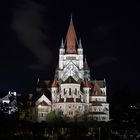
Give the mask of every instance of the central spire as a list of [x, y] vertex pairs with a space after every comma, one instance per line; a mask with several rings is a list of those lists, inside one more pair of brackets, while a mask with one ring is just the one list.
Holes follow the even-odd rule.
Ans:
[[73, 23], [72, 14], [71, 17], [70, 22], [68, 30], [66, 37], [65, 44], [66, 42], [66, 53], [72, 54], [76, 53], [76, 47], [77, 39], [76, 34]]

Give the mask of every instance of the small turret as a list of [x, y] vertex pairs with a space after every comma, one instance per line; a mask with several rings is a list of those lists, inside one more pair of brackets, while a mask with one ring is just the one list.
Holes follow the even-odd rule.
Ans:
[[53, 88], [58, 88], [58, 82], [55, 80], [54, 80], [51, 86]]
[[103, 82], [105, 83], [103, 84], [105, 88], [106, 86], [106, 79], [104, 78]]
[[81, 39], [79, 39], [78, 49], [78, 53], [79, 55], [83, 55], [83, 50], [82, 46]]
[[84, 67], [84, 79], [90, 81], [90, 70], [85, 56]]
[[52, 99], [53, 104], [56, 100], [56, 96], [58, 87], [58, 83], [55, 79], [52, 83], [51, 87]]
[[83, 83], [83, 89], [86, 96], [86, 103], [89, 103], [89, 95], [90, 85], [89, 81], [85, 80]]
[[63, 40], [62, 38], [60, 47], [59, 52], [59, 69], [62, 69], [63, 67], [63, 60], [65, 52], [64, 43], [63, 44]]
[[79, 43], [78, 48], [81, 49], [82, 49], [82, 46], [81, 39], [79, 39]]
[[84, 67], [84, 70], [89, 70], [89, 68], [86, 57], [85, 55]]
[[63, 55], [65, 52], [63, 40], [63, 38], [62, 38], [60, 47], [59, 52], [60, 55]]

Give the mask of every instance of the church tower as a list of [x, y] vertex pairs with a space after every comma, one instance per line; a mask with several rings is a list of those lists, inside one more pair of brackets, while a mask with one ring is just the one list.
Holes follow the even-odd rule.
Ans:
[[77, 38], [73, 23], [72, 17], [71, 17], [69, 26], [66, 37], [65, 42], [61, 41], [61, 44], [59, 50], [59, 60], [58, 73], [57, 71], [58, 75], [57, 77], [59, 81], [60, 80], [64, 81], [70, 76], [77, 81], [84, 78], [83, 75], [83, 50], [81, 42], [81, 38], [78, 43]]

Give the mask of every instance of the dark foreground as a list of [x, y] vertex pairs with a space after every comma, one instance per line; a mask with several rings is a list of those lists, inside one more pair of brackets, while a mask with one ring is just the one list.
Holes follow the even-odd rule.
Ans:
[[107, 122], [100, 122], [100, 123], [95, 121], [89, 122], [84, 121], [86, 122], [77, 123], [79, 122], [71, 123], [67, 123], [61, 120], [60, 120], [53, 122], [48, 123], [44, 122], [40, 123], [35, 123], [27, 121], [18, 121], [16, 117], [17, 116], [6, 117], [6, 115], [3, 119], [1, 116], [0, 123], [0, 140], [140, 140], [140, 125], [139, 123], [135, 124], [126, 122], [118, 122], [112, 121], [105, 123]]

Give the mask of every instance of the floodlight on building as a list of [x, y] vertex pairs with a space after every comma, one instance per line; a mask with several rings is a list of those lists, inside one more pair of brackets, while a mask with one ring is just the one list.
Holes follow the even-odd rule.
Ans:
[[38, 108], [42, 107], [40, 106], [42, 105], [38, 105]]

